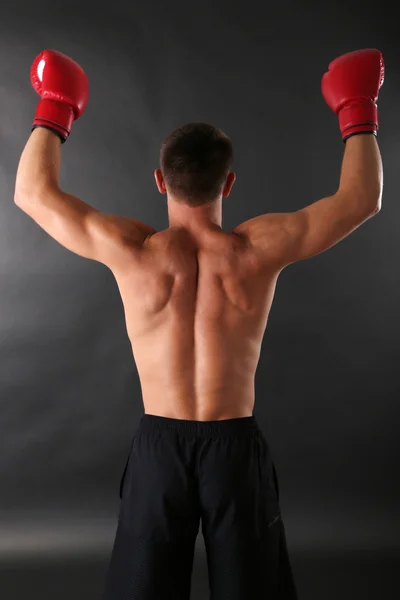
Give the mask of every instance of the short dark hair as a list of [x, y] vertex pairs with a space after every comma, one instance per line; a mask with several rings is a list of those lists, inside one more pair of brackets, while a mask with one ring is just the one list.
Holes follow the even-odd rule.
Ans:
[[189, 123], [174, 130], [162, 143], [160, 154], [160, 167], [167, 187], [178, 200], [192, 206], [199, 206], [205, 204], [211, 204], [221, 193], [233, 161], [233, 150], [231, 140], [219, 128], [203, 123]]

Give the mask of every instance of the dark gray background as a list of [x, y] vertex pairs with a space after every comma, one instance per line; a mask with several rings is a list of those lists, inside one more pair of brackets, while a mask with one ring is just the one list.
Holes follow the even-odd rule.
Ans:
[[[343, 149], [336, 117], [325, 104], [320, 93], [320, 78], [331, 60], [342, 53], [367, 46], [383, 50], [387, 71], [379, 102], [381, 127], [379, 138], [384, 162], [385, 182], [382, 212], [333, 249], [318, 257], [289, 267], [280, 277], [256, 380], [256, 415], [269, 442], [278, 471], [282, 507], [292, 561], [301, 599], [360, 598], [399, 598], [394, 576], [400, 564], [399, 387], [400, 280], [398, 264], [399, 182], [399, 48], [394, 15], [365, 8], [365, 3], [314, 7], [311, 3], [211, 2], [112, 2], [107, 5], [85, 2], [24, 2], [3, 2], [0, 9], [1, 84], [0, 159], [0, 597], [5, 600], [48, 597], [86, 599], [99, 598], [114, 537], [119, 506], [118, 487], [132, 436], [142, 412], [139, 383], [124, 325], [122, 306], [114, 279], [105, 267], [72, 254], [54, 241], [12, 203], [17, 163], [29, 133], [37, 99], [28, 79], [31, 62], [46, 46], [69, 54], [85, 68], [90, 82], [90, 104], [63, 149], [62, 187], [103, 211], [129, 215], [160, 229], [167, 226], [166, 199], [158, 194], [153, 179], [160, 142], [174, 127], [189, 121], [206, 121], [221, 127], [234, 141], [237, 182], [224, 207], [224, 227], [228, 230], [256, 213], [293, 211], [336, 190]], [[199, 537], [193, 581], [193, 599], [207, 598], [207, 576], [202, 541]]]

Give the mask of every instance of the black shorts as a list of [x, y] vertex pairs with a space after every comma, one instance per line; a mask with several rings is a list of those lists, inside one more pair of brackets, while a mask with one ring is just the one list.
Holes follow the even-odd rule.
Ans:
[[281, 517], [277, 476], [268, 445], [254, 417], [205, 422], [179, 420], [149, 415], [144, 415], [134, 436], [128, 460], [122, 477], [120, 491], [121, 503], [117, 530], [102, 600], [189, 600], [195, 543], [201, 521], [207, 556], [211, 600], [296, 600], [297, 596], [287, 549], [284, 525]]

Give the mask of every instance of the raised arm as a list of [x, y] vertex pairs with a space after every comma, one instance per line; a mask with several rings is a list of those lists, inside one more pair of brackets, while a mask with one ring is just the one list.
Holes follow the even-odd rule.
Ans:
[[113, 270], [118, 268], [125, 258], [127, 249], [141, 244], [155, 230], [133, 219], [102, 213], [73, 195], [63, 192], [59, 186], [61, 143], [65, 141], [69, 135], [73, 120], [79, 117], [86, 105], [87, 97], [87, 86], [86, 75], [76, 63], [64, 55], [50, 51], [44, 51], [33, 63], [31, 74], [33, 85], [43, 97], [39, 102], [34, 121], [34, 130], [29, 138], [21, 157], [17, 174], [14, 199], [16, 204], [50, 235], [57, 241], [71, 251], [84, 257], [101, 262]]
[[247, 237], [252, 245], [261, 251], [266, 260], [280, 269], [294, 262], [314, 256], [332, 247], [380, 210], [381, 204], [383, 180], [381, 158], [376, 136], [378, 126], [376, 100], [383, 81], [383, 63], [381, 55], [376, 49], [347, 54], [330, 64], [330, 70], [323, 78], [323, 91], [326, 101], [338, 115], [342, 136], [346, 143], [343, 159], [340, 180], [337, 192], [293, 213], [276, 213], [261, 215], [243, 223], [234, 231]]

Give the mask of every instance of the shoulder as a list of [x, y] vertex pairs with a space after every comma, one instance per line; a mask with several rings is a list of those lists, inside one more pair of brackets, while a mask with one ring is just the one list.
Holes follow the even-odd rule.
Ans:
[[292, 231], [294, 227], [293, 218], [293, 213], [265, 213], [250, 219], [242, 223], [232, 231], [243, 238], [262, 258], [267, 263], [276, 265], [277, 268], [282, 268], [287, 265], [286, 257], [288, 246], [293, 238]]
[[119, 239], [121, 243], [136, 245], [140, 245], [144, 243], [147, 238], [158, 232], [154, 228], [138, 220], [130, 217], [108, 214], [105, 215], [110, 232], [112, 231], [115, 237]]
[[257, 245], [260, 244], [262, 245], [266, 243], [270, 240], [276, 241], [286, 235], [288, 228], [290, 228], [290, 217], [291, 213], [265, 213], [252, 218], [238, 225], [232, 232], [247, 239], [252, 243]]

